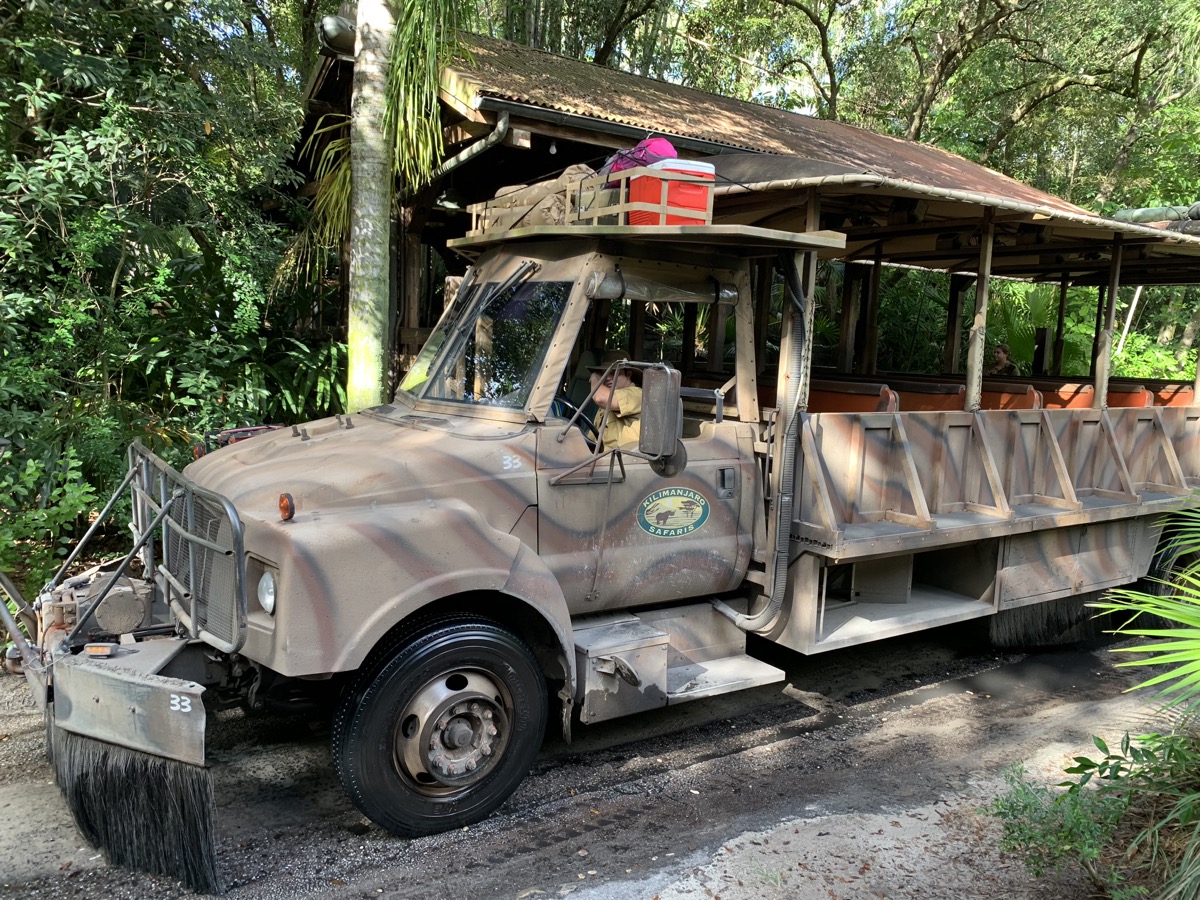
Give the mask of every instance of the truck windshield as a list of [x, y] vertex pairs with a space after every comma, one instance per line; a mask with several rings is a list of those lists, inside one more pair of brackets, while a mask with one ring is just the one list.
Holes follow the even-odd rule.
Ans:
[[457, 304], [434, 331], [400, 387], [417, 398], [520, 409], [525, 405], [573, 286], [571, 281], [526, 281], [508, 285], [492, 283], [470, 288], [469, 302]]

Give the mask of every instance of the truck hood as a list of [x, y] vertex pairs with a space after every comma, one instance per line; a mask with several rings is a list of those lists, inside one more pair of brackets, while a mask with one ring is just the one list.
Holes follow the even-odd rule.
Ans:
[[323, 419], [242, 441], [205, 456], [188, 466], [183, 473], [192, 481], [229, 499], [243, 518], [277, 519], [280, 493], [291, 493], [299, 519], [321, 512], [456, 497], [480, 509], [493, 525], [507, 530], [525, 508], [535, 502], [530, 481], [534, 476], [536, 437], [531, 427], [469, 418], [418, 414], [398, 407], [386, 406], [347, 417]]

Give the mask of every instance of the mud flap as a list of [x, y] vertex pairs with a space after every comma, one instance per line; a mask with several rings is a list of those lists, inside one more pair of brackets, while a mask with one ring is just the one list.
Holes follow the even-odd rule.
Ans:
[[122, 647], [114, 658], [63, 657], [54, 663], [50, 750], [56, 776], [81, 834], [104, 852], [110, 863], [179, 879], [195, 891], [218, 894], [222, 887], [216, 869], [213, 817], [214, 797], [211, 773], [203, 766], [205, 753], [205, 713], [201, 700], [204, 687], [194, 682], [157, 674], [188, 642], [171, 638]]

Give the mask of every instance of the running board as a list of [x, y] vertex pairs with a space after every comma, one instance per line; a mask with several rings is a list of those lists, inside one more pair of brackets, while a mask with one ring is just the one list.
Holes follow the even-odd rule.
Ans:
[[661, 707], [782, 681], [786, 673], [745, 654], [746, 634], [707, 603], [630, 614], [626, 612], [594, 616], [579, 620], [573, 629], [578, 676], [576, 701], [582, 723], [592, 723]]
[[671, 705], [782, 681], [785, 677], [784, 671], [744, 654], [692, 664], [668, 668], [667, 679], [667, 704]]

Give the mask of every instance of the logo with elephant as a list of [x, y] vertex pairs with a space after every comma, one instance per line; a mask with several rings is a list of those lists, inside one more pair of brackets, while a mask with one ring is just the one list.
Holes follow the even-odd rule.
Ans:
[[704, 525], [709, 515], [709, 504], [703, 495], [694, 490], [686, 488], [666, 488], [652, 493], [645, 497], [638, 507], [637, 518], [639, 526], [647, 533], [656, 537], [673, 538], [692, 533]]

